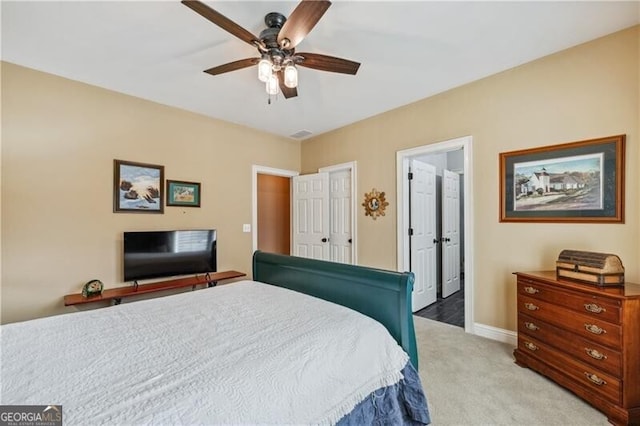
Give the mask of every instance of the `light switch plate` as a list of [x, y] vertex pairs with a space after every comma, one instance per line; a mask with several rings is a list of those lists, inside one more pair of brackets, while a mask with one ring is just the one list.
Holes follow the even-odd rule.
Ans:
[[243, 228], [242, 228], [244, 233], [248, 233], [251, 232], [251, 225], [249, 224], [243, 224]]

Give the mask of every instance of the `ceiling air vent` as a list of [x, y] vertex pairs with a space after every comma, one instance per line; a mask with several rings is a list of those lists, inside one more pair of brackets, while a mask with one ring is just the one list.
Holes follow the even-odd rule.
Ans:
[[301, 130], [289, 136], [292, 138], [297, 139], [301, 139], [306, 137], [312, 134], [312, 132], [307, 130]]

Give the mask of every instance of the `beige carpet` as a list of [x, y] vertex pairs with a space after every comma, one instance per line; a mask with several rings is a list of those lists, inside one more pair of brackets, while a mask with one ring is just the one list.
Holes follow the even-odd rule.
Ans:
[[512, 353], [514, 348], [510, 345], [465, 333], [462, 328], [414, 316], [419, 356], [419, 372], [429, 403], [433, 425], [582, 425], [608, 425], [606, 417], [573, 394], [533, 371], [516, 366]]

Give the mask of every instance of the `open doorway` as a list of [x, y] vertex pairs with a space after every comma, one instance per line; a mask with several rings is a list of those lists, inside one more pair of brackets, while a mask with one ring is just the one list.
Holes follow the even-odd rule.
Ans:
[[[285, 254], [290, 254], [291, 232], [291, 222], [290, 217], [291, 207], [290, 202], [291, 178], [300, 174], [296, 171], [285, 170], [256, 165], [252, 166], [252, 251], [260, 250]], [[277, 213], [283, 209], [287, 209], [286, 215], [287, 221], [283, 223], [283, 217]], [[286, 253], [282, 252], [286, 247], [290, 248]]]
[[[473, 332], [473, 259], [471, 249], [473, 245], [473, 208], [471, 174], [471, 150], [472, 138], [469, 136], [397, 152], [398, 234], [398, 270], [412, 270], [416, 276], [413, 296], [415, 308], [426, 304], [442, 304], [431, 308], [435, 311], [444, 309], [459, 310], [457, 319], [462, 319], [466, 332]], [[450, 191], [453, 187], [454, 191], [453, 198], [459, 197], [458, 204], [450, 201]], [[437, 316], [432, 319], [440, 320]]]
[[287, 255], [291, 254], [291, 183], [289, 177], [258, 173], [257, 178], [257, 213], [258, 217], [256, 233], [258, 240], [258, 250], [267, 252]]

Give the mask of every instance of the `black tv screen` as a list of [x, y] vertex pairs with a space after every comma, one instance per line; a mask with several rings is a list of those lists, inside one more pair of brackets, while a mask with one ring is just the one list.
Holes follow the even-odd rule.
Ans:
[[193, 274], [211, 272], [215, 272], [217, 267], [216, 254], [216, 230], [185, 230], [130, 232], [124, 232], [124, 281], [129, 281], [162, 277]]

